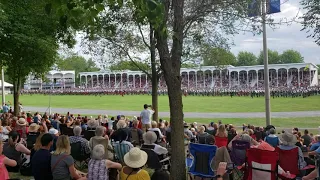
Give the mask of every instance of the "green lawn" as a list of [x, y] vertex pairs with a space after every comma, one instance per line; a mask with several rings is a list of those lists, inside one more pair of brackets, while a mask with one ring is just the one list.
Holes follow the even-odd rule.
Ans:
[[[91, 109], [127, 110], [130, 111], [140, 111], [143, 104], [151, 104], [151, 96], [145, 95], [127, 95], [123, 97], [119, 96], [105, 95], [107, 96], [76, 96], [66, 95], [62, 96], [51, 96], [51, 107], [68, 108]], [[262, 112], [265, 110], [264, 105], [264, 98], [238, 97], [228, 97], [230, 96], [220, 97], [187, 96], [189, 97], [183, 97], [184, 112]], [[314, 96], [306, 98], [279, 98], [271, 99], [271, 110], [274, 112], [310, 111], [320, 110], [320, 96]], [[20, 97], [20, 101], [24, 106], [47, 107], [49, 103], [49, 96], [39, 95], [24, 95]], [[159, 96], [159, 111], [168, 112], [169, 110], [168, 96]], [[7, 95], [7, 100], [13, 102], [13, 99], [11, 95]]]

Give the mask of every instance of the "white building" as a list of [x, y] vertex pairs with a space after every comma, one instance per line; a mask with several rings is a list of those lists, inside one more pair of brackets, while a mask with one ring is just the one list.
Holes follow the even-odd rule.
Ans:
[[74, 88], [75, 86], [75, 71], [59, 71], [54, 70], [50, 71], [46, 74], [44, 79], [38, 78], [31, 74], [28, 76], [24, 85], [24, 89], [61, 89]]
[[[219, 68], [212, 66], [204, 66], [197, 68], [181, 68], [182, 84], [182, 88], [190, 89], [191, 88], [234, 88], [240, 87], [263, 88], [264, 78], [264, 65], [248, 66], [240, 66], [236, 67], [229, 65], [223, 68]], [[79, 73], [80, 79], [80, 83], [83, 87], [92, 88], [96, 87], [117, 88], [145, 88], [151, 86], [148, 78], [142, 71], [131, 71], [127, 70], [123, 71], [116, 71], [104, 70], [106, 71], [92, 72], [83, 72]], [[293, 86], [298, 87], [302, 86], [305, 87], [318, 85], [318, 68], [315, 64], [309, 63], [295, 63], [291, 64], [269, 64], [270, 87], [291, 87]], [[163, 77], [160, 81], [160, 87], [165, 86]]]

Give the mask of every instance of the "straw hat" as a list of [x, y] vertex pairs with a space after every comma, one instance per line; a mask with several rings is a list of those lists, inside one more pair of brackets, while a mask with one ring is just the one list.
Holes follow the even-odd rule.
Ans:
[[143, 151], [138, 148], [134, 147], [129, 152], [125, 154], [124, 159], [125, 164], [129, 167], [134, 168], [138, 168], [142, 167], [146, 164], [148, 157], [147, 153]]
[[38, 130], [40, 127], [38, 124], [34, 123], [33, 123], [29, 126], [28, 131], [31, 132], [38, 132]]
[[294, 146], [296, 144], [297, 140], [297, 139], [295, 135], [286, 131], [285, 132], [281, 134], [279, 138], [282, 144], [282, 145], [289, 146]]
[[26, 120], [23, 118], [19, 118], [18, 122], [17, 120], [17, 125], [24, 126], [27, 124]]

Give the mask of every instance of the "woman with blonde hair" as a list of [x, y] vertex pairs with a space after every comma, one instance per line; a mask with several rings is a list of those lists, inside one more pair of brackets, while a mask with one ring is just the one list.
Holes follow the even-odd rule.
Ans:
[[215, 136], [220, 137], [228, 137], [227, 134], [225, 127], [226, 126], [222, 124], [220, 125], [219, 125], [218, 129], [215, 135]]
[[82, 177], [77, 173], [75, 168], [74, 165], [74, 160], [72, 156], [70, 154], [71, 148], [70, 144], [69, 137], [65, 135], [61, 135], [57, 140], [56, 145], [56, 149], [52, 155], [51, 158], [51, 169], [53, 177], [53, 180], [70, 180], [70, 178], [75, 179], [81, 179]]

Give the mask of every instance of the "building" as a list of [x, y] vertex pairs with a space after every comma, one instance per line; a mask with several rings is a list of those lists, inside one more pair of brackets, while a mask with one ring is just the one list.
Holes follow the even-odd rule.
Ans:
[[44, 89], [62, 89], [75, 88], [75, 71], [57, 71], [53, 70], [51, 71], [50, 71], [46, 74], [44, 79], [38, 78], [35, 76], [31, 74], [28, 76], [24, 85], [24, 89], [30, 89], [34, 90], [39, 89], [39, 90]]
[[[181, 68], [182, 84], [182, 88], [190, 89], [217, 88], [246, 88], [259, 89], [264, 87], [264, 65], [248, 66], [240, 66], [236, 67], [229, 65], [222, 68], [211, 66], [204, 66], [197, 68]], [[79, 73], [80, 79], [80, 84], [84, 87], [89, 88], [100, 87], [116, 89], [135, 88], [148, 88], [151, 84], [147, 76], [142, 71], [131, 71], [127, 70], [123, 71], [116, 71], [104, 70], [106, 71], [92, 72], [83, 72]], [[291, 64], [269, 64], [270, 87], [306, 87], [318, 85], [318, 68], [315, 64], [309, 63], [295, 63]], [[161, 78], [159, 84], [160, 88], [166, 86], [163, 78]]]

